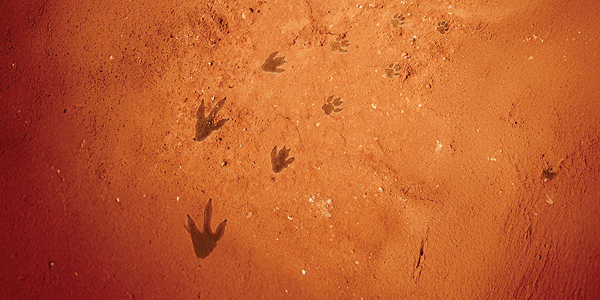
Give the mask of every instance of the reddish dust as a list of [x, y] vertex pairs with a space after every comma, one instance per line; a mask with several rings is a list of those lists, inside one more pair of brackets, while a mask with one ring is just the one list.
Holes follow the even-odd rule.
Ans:
[[[600, 177], [600, 83], [600, 27], [596, 24], [600, 6], [597, 1], [451, 1], [388, 1], [368, 3], [352, 1], [10, 1], [3, 4], [2, 19], [0, 174], [2, 262], [0, 293], [8, 299], [224, 299], [228, 298], [459, 299], [555, 299], [600, 297]], [[187, 215], [203, 229], [204, 209], [210, 198], [212, 202], [212, 238], [206, 259], [196, 257]], [[200, 122], [198, 112], [202, 100], [206, 108]], [[212, 110], [222, 98], [228, 99], [211, 115]], [[216, 226], [227, 218], [224, 233]]]

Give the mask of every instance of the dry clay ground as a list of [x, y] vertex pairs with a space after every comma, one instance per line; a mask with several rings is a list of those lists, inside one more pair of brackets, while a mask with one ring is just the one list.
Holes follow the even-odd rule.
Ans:
[[[3, 1], [2, 10], [0, 178], [2, 239], [0, 293], [10, 299], [119, 299], [328, 298], [555, 299], [600, 297], [600, 235], [599, 66], [600, 26], [596, 23], [600, 5], [595, 1], [435, 1], [267, 1]], [[208, 198], [213, 198], [213, 228], [227, 218], [225, 235], [206, 259], [197, 258], [186, 226], [188, 213], [200, 225]], [[195, 142], [196, 113], [203, 99], [210, 110], [222, 97], [228, 97], [217, 118], [230, 120], [201, 143]], [[272, 172], [270, 150], [286, 146], [296, 160], [279, 174]], [[273, 51], [286, 58], [282, 73], [265, 73], [260, 68]], [[342, 110], [326, 115], [322, 105], [334, 94]]]

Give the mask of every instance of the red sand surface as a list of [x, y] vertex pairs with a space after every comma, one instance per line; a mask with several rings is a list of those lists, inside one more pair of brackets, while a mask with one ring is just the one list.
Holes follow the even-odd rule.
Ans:
[[[69, 1], [3, 1], [1, 14], [0, 115], [2, 126], [0, 139], [1, 253], [0, 294], [2, 299], [223, 299], [227, 298], [462, 299], [600, 299], [600, 46], [600, 2], [523, 0], [409, 1]], [[187, 226], [187, 214], [201, 227], [204, 207], [212, 197], [212, 231], [227, 218], [224, 236], [206, 259], [197, 258]], [[223, 127], [201, 142], [195, 141], [198, 106], [205, 100], [206, 114], [224, 97], [228, 98], [214, 120], [229, 119]], [[271, 150], [285, 145], [294, 162], [277, 174], [272, 171]], [[262, 72], [263, 63], [274, 52], [285, 60], [282, 73]], [[332, 94], [342, 110], [326, 115], [323, 107]], [[401, 25], [397, 13], [407, 17]]]

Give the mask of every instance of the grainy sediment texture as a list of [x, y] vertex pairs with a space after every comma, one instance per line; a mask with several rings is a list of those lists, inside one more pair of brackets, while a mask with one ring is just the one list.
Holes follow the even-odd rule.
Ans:
[[[0, 294], [9, 299], [127, 299], [249, 299], [253, 298], [326, 299], [539, 299], [600, 298], [600, 178], [600, 72], [600, 29], [598, 1], [482, 0], [452, 1], [202, 1], [66, 1], [5, 1], [0, 12], [1, 53], [0, 66], [0, 225], [1, 255]], [[212, 198], [214, 227], [227, 218], [226, 233], [207, 258], [198, 259], [185, 226], [188, 214], [201, 225], [207, 199]], [[197, 109], [203, 99], [208, 109], [227, 96], [227, 102], [215, 118], [230, 120], [201, 143], [194, 142]], [[270, 151], [285, 145], [296, 160], [279, 174], [273, 174]], [[263, 72], [261, 66], [277, 50], [274, 66], [284, 56], [281, 73]], [[343, 102], [327, 104], [331, 95]]]

